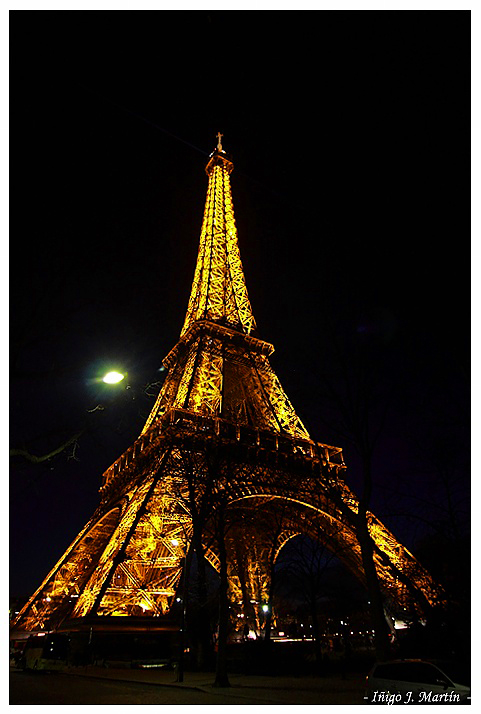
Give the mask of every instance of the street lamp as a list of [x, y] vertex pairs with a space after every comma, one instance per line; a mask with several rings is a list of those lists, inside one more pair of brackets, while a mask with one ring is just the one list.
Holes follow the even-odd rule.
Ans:
[[120, 382], [124, 379], [124, 375], [116, 371], [110, 371], [103, 377], [102, 381], [107, 384], [116, 384]]
[[181, 619], [179, 635], [179, 656], [177, 680], [179, 682], [184, 682], [184, 655], [185, 639], [186, 617], [187, 580], [187, 544], [184, 534], [184, 538], [182, 541], [178, 538], [172, 538], [170, 541], [175, 548], [182, 546], [182, 555], [181, 559], [183, 584], [182, 582], [182, 597], [177, 597], [176, 602], [181, 602]]

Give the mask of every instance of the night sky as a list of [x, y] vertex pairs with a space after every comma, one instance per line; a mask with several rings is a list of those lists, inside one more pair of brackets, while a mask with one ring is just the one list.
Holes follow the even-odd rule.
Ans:
[[[361, 354], [376, 395], [371, 414], [375, 430], [382, 424], [373, 459], [373, 511], [411, 550], [443, 523], [469, 528], [470, 168], [470, 13], [450, 11], [23, 11], [10, 14], [10, 446], [42, 457], [84, 429], [76, 444], [49, 460], [33, 465], [17, 455], [10, 464], [10, 594], [30, 595], [96, 509], [102, 472], [139, 436], [163, 377], [161, 361], [178, 340], [192, 283], [207, 185], [204, 167], [221, 130], [224, 148], [233, 156], [232, 188], [242, 262], [260, 337], [277, 347], [271, 362], [294, 407], [315, 440], [344, 447], [348, 483], [358, 494], [363, 484], [356, 449], [342, 429], [329, 385], [343, 389], [342, 354], [354, 374]], [[119, 387], [105, 387], [98, 378], [113, 366], [129, 374]]]

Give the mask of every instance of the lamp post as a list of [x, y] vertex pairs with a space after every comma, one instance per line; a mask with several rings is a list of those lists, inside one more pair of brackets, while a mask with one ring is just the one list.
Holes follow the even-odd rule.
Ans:
[[186, 613], [187, 578], [187, 560], [185, 547], [185, 543], [184, 546], [182, 561], [183, 585], [182, 589], [181, 612], [181, 616], [179, 644], [180, 651], [179, 652], [179, 661], [177, 682], [184, 682], [184, 659], [185, 637]]
[[270, 641], [270, 631], [271, 615], [270, 617], [271, 612], [270, 607], [268, 603], [264, 603], [262, 606], [262, 611], [264, 615], [264, 641], [266, 642]]
[[[184, 570], [184, 578], [183, 593], [181, 615], [180, 640], [179, 665], [178, 674], [178, 682], [184, 682], [184, 658], [185, 636], [185, 605], [186, 575]], [[184, 558], [184, 567], [185, 569], [185, 556]]]

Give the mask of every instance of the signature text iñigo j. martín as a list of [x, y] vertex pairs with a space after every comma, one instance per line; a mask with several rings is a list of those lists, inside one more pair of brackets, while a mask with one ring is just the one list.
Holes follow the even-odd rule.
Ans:
[[391, 693], [387, 691], [374, 691], [370, 699], [370, 703], [386, 704], [390, 705], [395, 704], [399, 704], [445, 703], [450, 702], [455, 703], [460, 701], [460, 693], [450, 692], [435, 693], [431, 691], [426, 691], [416, 692], [408, 691], [403, 694], [399, 693]]

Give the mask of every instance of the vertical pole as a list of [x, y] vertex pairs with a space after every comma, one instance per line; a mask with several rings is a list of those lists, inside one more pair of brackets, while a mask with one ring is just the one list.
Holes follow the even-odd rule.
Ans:
[[226, 529], [225, 518], [225, 504], [221, 504], [219, 508], [217, 526], [217, 540], [219, 549], [220, 567], [219, 610], [219, 626], [217, 646], [216, 673], [213, 687], [230, 687], [230, 684], [227, 671], [227, 641], [229, 621], [228, 581], [227, 566], [227, 556], [225, 540], [225, 533]]
[[187, 558], [184, 550], [183, 565], [183, 582], [182, 605], [181, 615], [180, 638], [180, 643], [178, 677], [177, 682], [184, 682], [184, 659], [185, 637], [186, 611], [187, 576]]

